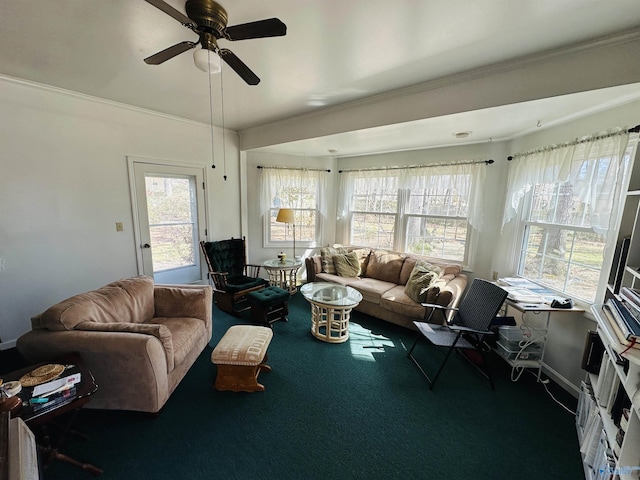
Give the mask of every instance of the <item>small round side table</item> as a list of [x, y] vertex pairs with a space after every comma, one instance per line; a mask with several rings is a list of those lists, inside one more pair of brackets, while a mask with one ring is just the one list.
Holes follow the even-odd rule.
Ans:
[[288, 291], [289, 293], [294, 294], [297, 292], [297, 273], [302, 265], [301, 259], [289, 259], [285, 258], [284, 261], [277, 259], [272, 259], [265, 261], [262, 265], [265, 269], [269, 277], [269, 281], [271, 285], [276, 286]]

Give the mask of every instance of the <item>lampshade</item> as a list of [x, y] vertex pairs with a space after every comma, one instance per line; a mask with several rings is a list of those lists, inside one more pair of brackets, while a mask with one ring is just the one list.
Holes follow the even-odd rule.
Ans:
[[193, 54], [195, 66], [206, 73], [213, 74], [219, 73], [221, 70], [221, 61], [220, 57], [217, 53], [205, 48], [201, 48], [199, 49], [195, 49]]
[[287, 208], [281, 208], [278, 212], [276, 220], [278, 222], [290, 224], [294, 224], [294, 213], [293, 209]]

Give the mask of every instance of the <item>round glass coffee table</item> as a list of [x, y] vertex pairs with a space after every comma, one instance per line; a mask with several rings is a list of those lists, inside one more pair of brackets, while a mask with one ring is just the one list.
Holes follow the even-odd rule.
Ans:
[[312, 282], [301, 286], [300, 291], [306, 299], [310, 302], [312, 310], [311, 321], [311, 333], [318, 339], [330, 343], [344, 343], [349, 337], [349, 322], [351, 310], [362, 301], [362, 295], [354, 288], [327, 282]]

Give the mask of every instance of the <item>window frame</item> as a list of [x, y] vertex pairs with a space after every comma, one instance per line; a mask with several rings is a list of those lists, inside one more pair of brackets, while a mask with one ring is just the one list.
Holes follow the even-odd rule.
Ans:
[[[295, 243], [296, 247], [307, 248], [311, 248], [321, 244], [322, 240], [323, 211], [322, 210], [324, 202], [321, 196], [325, 194], [322, 190], [322, 182], [320, 176], [325, 173], [323, 170], [318, 170], [318, 177], [314, 178], [308, 175], [307, 179], [311, 178], [315, 183], [315, 194], [312, 196], [316, 199], [315, 208], [299, 208], [293, 205], [283, 205], [276, 207], [272, 204], [266, 208], [266, 212], [263, 215], [263, 246], [266, 248], [275, 248], [280, 249], [293, 247], [293, 230], [289, 239], [285, 240], [278, 240], [273, 238], [272, 233], [272, 226], [275, 221], [271, 221], [277, 214], [279, 208], [291, 208], [294, 212], [294, 217], [298, 218], [297, 212], [310, 211], [315, 213], [314, 232], [312, 241], [308, 239], [304, 240], [300, 237], [300, 226], [297, 222], [295, 225]], [[302, 169], [298, 168], [284, 168], [278, 167], [277, 169], [281, 175], [289, 171], [298, 175]], [[275, 189], [272, 181], [268, 186], [269, 193]], [[264, 183], [272, 179], [263, 180]], [[290, 226], [283, 224], [286, 228]], [[263, 184], [261, 188], [265, 188]]]
[[[567, 278], [571, 265], [580, 265], [574, 262], [566, 262], [567, 267], [562, 290], [550, 283], [525, 275], [523, 271], [527, 248], [525, 243], [531, 227], [552, 228], [578, 233], [590, 233], [597, 234], [593, 226], [589, 227], [567, 223], [557, 223], [529, 220], [535, 187], [540, 184], [532, 184], [520, 203], [515, 221], [515, 228], [511, 237], [513, 248], [509, 265], [510, 269], [515, 275], [540, 285], [556, 293], [560, 296], [573, 299], [586, 306], [598, 303], [604, 297], [608, 282], [613, 254], [617, 244], [619, 235], [622, 208], [617, 212], [612, 211], [610, 215], [616, 215], [615, 226], [606, 234], [602, 254], [602, 259], [593, 299], [588, 299], [575, 294], [567, 290]], [[626, 175], [623, 179], [623, 185], [620, 192], [621, 207], [623, 207], [636, 153], [637, 138], [630, 138], [623, 158], [627, 158]], [[582, 158], [573, 160], [574, 163], [583, 163], [589, 159]], [[600, 161], [602, 157], [590, 161]], [[553, 184], [561, 184], [562, 182], [557, 181]]]
[[[264, 215], [263, 227], [264, 235], [264, 247], [289, 248], [293, 246], [293, 230], [290, 240], [276, 240], [272, 238], [272, 225], [271, 218], [276, 217], [280, 208], [272, 207], [268, 209], [266, 216]], [[296, 247], [304, 247], [308, 248], [316, 246], [319, 241], [319, 237], [321, 230], [321, 218], [322, 216], [319, 209], [301, 208], [292, 208], [295, 218], [297, 217], [296, 213], [302, 211], [310, 211], [315, 212], [315, 227], [314, 240], [302, 240], [299, 234], [299, 226], [296, 222], [296, 237], [295, 239]], [[282, 224], [287, 228], [288, 224]], [[272, 211], [274, 214], [272, 217]]]

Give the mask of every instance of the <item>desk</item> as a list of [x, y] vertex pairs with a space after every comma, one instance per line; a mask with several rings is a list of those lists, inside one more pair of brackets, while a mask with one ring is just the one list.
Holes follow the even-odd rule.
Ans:
[[[66, 435], [73, 431], [71, 427], [77, 411], [89, 401], [91, 396], [97, 391], [98, 387], [92, 374], [79, 354], [69, 354], [50, 362], [65, 365], [65, 369], [58, 378], [64, 377], [74, 373], [81, 373], [81, 381], [72, 388], [67, 396], [59, 402], [44, 407], [30, 406], [28, 402], [32, 397], [33, 387], [24, 387], [16, 396], [21, 398], [23, 403], [18, 415], [31, 429], [38, 428], [37, 440], [42, 450], [45, 467], [52, 461], [56, 459], [73, 464], [94, 475], [100, 475], [102, 470], [91, 464], [79, 462], [59, 452], [58, 447], [63, 442]], [[63, 432], [56, 446], [52, 444], [47, 428], [51, 422], [67, 412], [72, 412], [72, 417], [63, 428]], [[18, 380], [24, 375], [32, 371], [36, 368], [49, 362], [42, 362], [10, 373], [3, 376], [6, 380]]]
[[301, 259], [286, 259], [285, 257], [284, 261], [277, 259], [266, 260], [262, 265], [265, 269], [269, 277], [269, 281], [271, 285], [276, 286], [288, 291], [293, 295], [297, 292], [297, 273], [302, 265]]
[[527, 326], [527, 315], [535, 315], [546, 314], [544, 321], [544, 326], [545, 332], [542, 341], [540, 358], [537, 360], [511, 360], [505, 359], [512, 367], [533, 368], [538, 368], [537, 379], [538, 383], [541, 378], [542, 363], [543, 364], [547, 338], [551, 315], [553, 313], [577, 313], [584, 312], [584, 309], [573, 307], [570, 309], [563, 309], [553, 308], [546, 304], [532, 304], [524, 302], [518, 302], [508, 299], [505, 302], [505, 317], [508, 313], [508, 309], [512, 308], [522, 313], [522, 323]]

